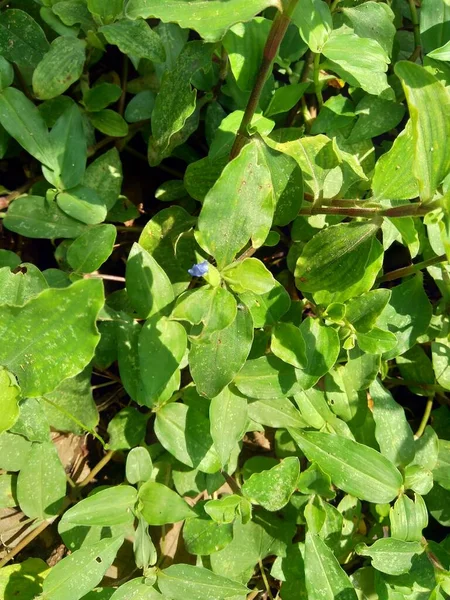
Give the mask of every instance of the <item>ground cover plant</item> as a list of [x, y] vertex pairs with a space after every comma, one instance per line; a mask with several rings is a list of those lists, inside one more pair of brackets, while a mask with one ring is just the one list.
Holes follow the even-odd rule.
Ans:
[[0, 517], [0, 598], [27, 600], [246, 600], [442, 600], [450, 594], [450, 419], [447, 396], [450, 388], [450, 9], [447, 0], [332, 0], [3, 0], [0, 4], [0, 236]]

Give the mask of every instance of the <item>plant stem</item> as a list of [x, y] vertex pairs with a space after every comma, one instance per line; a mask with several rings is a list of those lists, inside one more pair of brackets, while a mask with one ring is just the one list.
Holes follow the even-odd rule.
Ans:
[[112, 458], [116, 451], [110, 450], [105, 455], [95, 466], [81, 483], [76, 487], [82, 488], [89, 484], [95, 477], [108, 463]]
[[415, 0], [408, 0], [409, 5], [411, 14], [411, 20], [413, 25], [413, 29], [414, 37], [415, 47], [414, 51], [409, 59], [414, 62], [421, 54], [421, 45], [420, 30], [419, 19], [416, 6], [415, 4]]
[[360, 217], [371, 218], [377, 215], [387, 217], [403, 217], [424, 215], [437, 208], [433, 204], [424, 205], [419, 202], [414, 204], [407, 204], [395, 207], [385, 209], [378, 206], [366, 207], [326, 206], [309, 207], [300, 209], [299, 214], [307, 216], [322, 214], [331, 215], [340, 215], [344, 217]]
[[240, 152], [248, 136], [248, 129], [259, 103], [260, 97], [273, 63], [285, 34], [290, 23], [291, 16], [299, 0], [289, 0], [288, 4], [283, 12], [278, 12], [273, 22], [264, 48], [262, 61], [257, 78], [246, 107], [230, 156], [230, 160], [234, 159]]
[[97, 439], [102, 445], [104, 447], [106, 446], [106, 442], [92, 429], [85, 425], [69, 412], [67, 410], [50, 400], [45, 396], [42, 396], [43, 400], [52, 406], [74, 422], [77, 426], [81, 428], [82, 430], [87, 432]]
[[414, 438], [417, 439], [421, 437], [424, 432], [425, 429], [429, 419], [432, 410], [433, 404], [433, 397], [430, 397], [427, 401], [427, 402], [423, 416], [420, 424], [418, 429], [415, 434]]
[[319, 52], [314, 55], [314, 82], [315, 92], [318, 104], [319, 110], [323, 105], [323, 99], [320, 82], [320, 58], [321, 56]]
[[227, 473], [223, 470], [220, 472], [232, 490], [234, 494], [238, 494], [236, 495], [242, 496], [242, 492], [239, 486], [235, 480]]
[[127, 55], [123, 56], [122, 80], [122, 92], [121, 96], [119, 100], [118, 109], [119, 114], [123, 117], [124, 112], [127, 90], [128, 72], [129, 60]]
[[267, 594], [267, 595], [270, 600], [274, 600], [271, 591], [269, 582], [267, 578], [263, 564], [261, 558], [258, 562], [260, 570], [261, 576], [263, 580]]
[[39, 535], [50, 525], [54, 522], [59, 515], [57, 515], [51, 519], [43, 521], [38, 527], [33, 530], [14, 547], [0, 562], [0, 569], [4, 567], [10, 560], [20, 552]]
[[391, 281], [405, 277], [413, 274], [417, 272], [430, 266], [438, 264], [447, 261], [447, 256], [444, 254], [439, 256], [435, 256], [422, 262], [398, 269], [384, 275], [378, 279], [378, 282], [384, 282]]

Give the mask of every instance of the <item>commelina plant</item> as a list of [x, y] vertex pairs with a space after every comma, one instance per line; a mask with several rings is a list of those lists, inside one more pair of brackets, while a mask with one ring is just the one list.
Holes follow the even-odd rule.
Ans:
[[[257, 600], [444, 600], [450, 590], [450, 420], [448, 391], [450, 387], [450, 6], [445, 0], [4, 0], [0, 1], [0, 169], [2, 173], [0, 276], [0, 499], [3, 549], [0, 559], [0, 597], [4, 600]], [[62, 446], [64, 440], [74, 443], [84, 457], [84, 475]]]

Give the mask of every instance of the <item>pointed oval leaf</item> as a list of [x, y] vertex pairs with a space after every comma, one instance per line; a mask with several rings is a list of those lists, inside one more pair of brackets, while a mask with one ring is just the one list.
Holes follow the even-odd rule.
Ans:
[[90, 225], [98, 224], [104, 221], [107, 214], [107, 210], [101, 197], [93, 190], [83, 185], [79, 185], [74, 188], [57, 194], [56, 201], [60, 209], [69, 216], [83, 223]]
[[163, 484], [153, 481], [149, 481], [140, 486], [138, 497], [140, 506], [139, 511], [147, 522], [151, 525], [163, 525], [171, 523], [175, 523], [195, 515], [193, 511], [185, 501], [175, 492]]
[[378, 540], [370, 546], [363, 544], [356, 545], [356, 551], [359, 555], [372, 557], [372, 566], [379, 571], [391, 575], [401, 575], [410, 571], [412, 567], [412, 559], [417, 555], [422, 553], [425, 550], [421, 543], [414, 541], [405, 541], [392, 538], [383, 538]]
[[163, 43], [158, 35], [148, 24], [145, 20], [141, 19], [134, 21], [125, 19], [114, 22], [115, 23], [101, 27], [99, 31], [103, 34], [109, 43], [118, 46], [121, 52], [141, 58], [145, 58], [154, 62], [159, 63], [164, 62], [166, 57]]
[[412, 133], [414, 141], [414, 156], [413, 171], [418, 181], [420, 198], [425, 202], [432, 199], [436, 191], [450, 171], [450, 151], [449, 147], [450, 131], [450, 93], [434, 76], [421, 66], [409, 61], [401, 61], [395, 65], [395, 72], [401, 80], [407, 100], [412, 124]]
[[90, 273], [97, 270], [107, 259], [111, 255], [116, 238], [117, 232], [115, 226], [108, 224], [104, 224], [89, 229], [71, 244], [67, 253], [67, 261], [74, 270], [79, 273]]
[[247, 594], [249, 591], [245, 585], [212, 572], [205, 568], [183, 564], [178, 564], [170, 567], [159, 572], [158, 577], [158, 585], [163, 594], [174, 600], [225, 600], [226, 598], [237, 597]]
[[137, 499], [137, 493], [134, 487], [125, 485], [121, 485], [102, 490], [82, 500], [65, 512], [63, 518], [65, 523], [71, 523], [77, 525], [84, 525], [89, 526], [98, 525], [107, 527], [121, 524], [132, 523], [134, 519], [132, 510]]
[[210, 425], [210, 429], [215, 448], [221, 461], [222, 468], [228, 463], [230, 456], [236, 445], [243, 437], [248, 420], [246, 399], [239, 394], [235, 393], [227, 386], [220, 394], [211, 400], [209, 411]]
[[298, 480], [300, 473], [300, 465], [297, 457], [287, 457], [277, 465], [271, 469], [256, 473], [246, 480], [242, 488], [242, 492], [253, 504], [257, 504], [269, 511], [278, 511], [289, 502], [290, 498], [296, 489]]
[[95, 322], [104, 301], [102, 282], [96, 280], [83, 280], [63, 289], [51, 289], [45, 290], [22, 307], [3, 306], [2, 313], [1, 335], [8, 335], [9, 343], [0, 347], [0, 363], [17, 375], [24, 395], [30, 397], [42, 395], [53, 390], [61, 381], [82, 371], [92, 358], [99, 338]]
[[55, 39], [49, 50], [34, 71], [32, 80], [34, 93], [40, 100], [50, 99], [62, 94], [73, 83], [78, 80], [82, 72], [85, 60], [85, 52], [86, 44], [84, 41], [72, 36], [60, 36]]
[[317, 432], [303, 432], [299, 430], [289, 429], [290, 434], [310, 461], [315, 461], [323, 471], [329, 474], [334, 484], [342, 490], [363, 500], [375, 503], [387, 503], [394, 499], [399, 493], [402, 483], [402, 476], [393, 463], [372, 448], [339, 435]]

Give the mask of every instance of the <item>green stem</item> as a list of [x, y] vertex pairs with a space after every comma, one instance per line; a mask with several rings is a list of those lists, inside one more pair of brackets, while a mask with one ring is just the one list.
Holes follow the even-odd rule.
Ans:
[[262, 91], [272, 68], [273, 62], [277, 54], [282, 41], [289, 25], [291, 16], [299, 0], [289, 0], [288, 4], [283, 12], [278, 12], [273, 22], [264, 48], [262, 61], [256, 81], [251, 93], [230, 155], [230, 160], [234, 159], [240, 152], [248, 136], [248, 129], [259, 103]]
[[45, 402], [46, 402], [52, 406], [74, 422], [80, 428], [89, 433], [99, 441], [104, 448], [106, 446], [106, 442], [92, 429], [87, 426], [80, 421], [69, 412], [65, 409], [47, 398], [46, 396], [42, 396]]
[[415, 4], [415, 0], [408, 0], [411, 15], [411, 19], [413, 26], [413, 32], [414, 36], [415, 48], [413, 53], [409, 59], [414, 62], [420, 56], [421, 52], [421, 45], [420, 30], [419, 19], [417, 9]]
[[427, 401], [427, 402], [423, 416], [420, 424], [418, 429], [415, 434], [415, 439], [417, 439], [421, 437], [424, 432], [424, 431], [429, 420], [433, 405], [433, 397], [430, 397]]
[[263, 580], [267, 595], [270, 600], [274, 600], [273, 596], [271, 592], [270, 585], [266, 575], [264, 567], [261, 558], [258, 562], [260, 570], [261, 576]]
[[444, 254], [439, 256], [435, 256], [422, 262], [398, 269], [384, 275], [378, 279], [378, 282], [384, 282], [391, 281], [412, 275], [430, 266], [445, 262], [447, 261], [447, 256]]
[[315, 92], [318, 104], [319, 110], [323, 107], [323, 99], [320, 81], [320, 60], [321, 56], [319, 52], [314, 55], [314, 82]]

